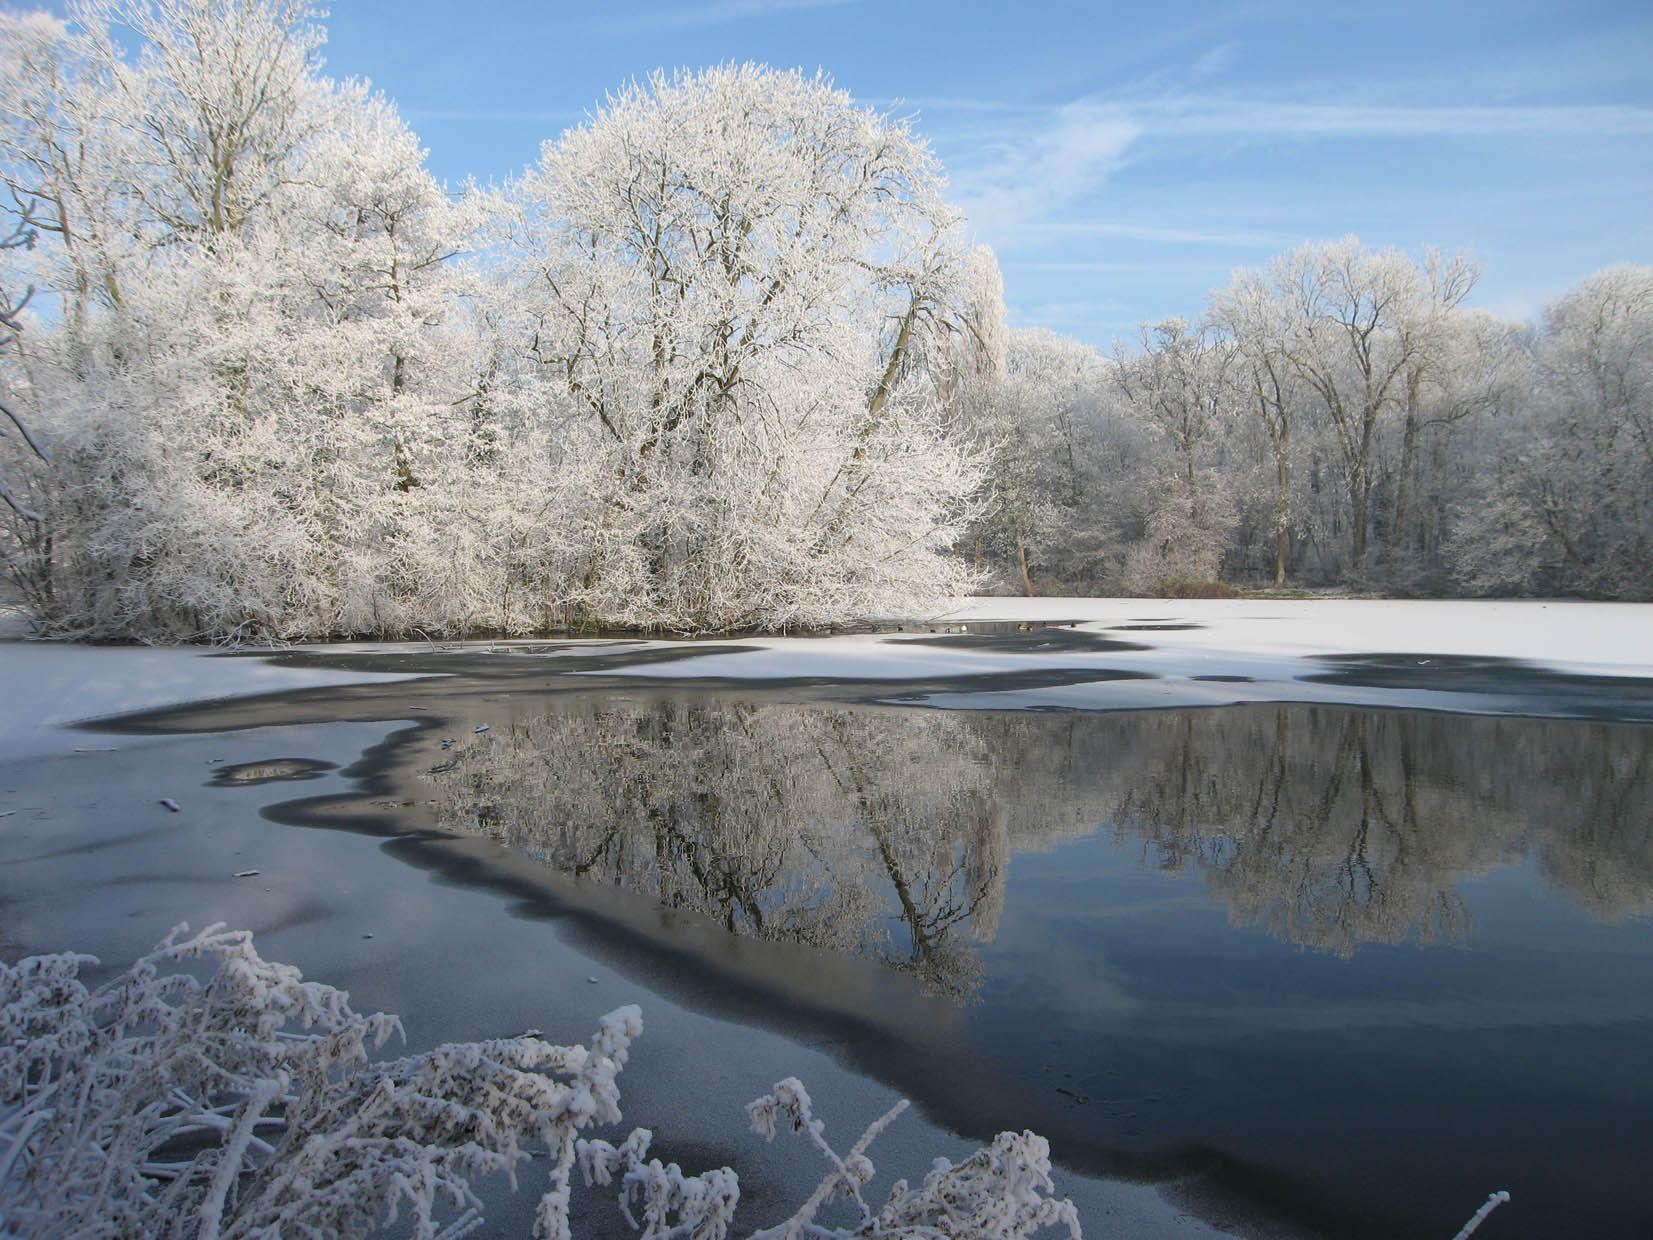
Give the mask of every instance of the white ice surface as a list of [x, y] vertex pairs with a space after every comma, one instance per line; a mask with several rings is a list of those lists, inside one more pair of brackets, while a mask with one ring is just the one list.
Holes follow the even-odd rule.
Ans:
[[[1523, 601], [1223, 600], [1174, 601], [1142, 599], [992, 598], [958, 600], [930, 622], [966, 629], [977, 620], [1077, 621], [1082, 628], [1152, 647], [1144, 651], [993, 652], [943, 647], [913, 640], [926, 634], [739, 639], [756, 650], [686, 659], [628, 669], [621, 674], [649, 678], [726, 677], [761, 680], [812, 677], [889, 680], [920, 679], [1041, 668], [1117, 668], [1185, 679], [1224, 674], [1277, 683], [1320, 668], [1300, 662], [1309, 656], [1369, 653], [1490, 656], [1525, 660], [1555, 669], [1601, 675], [1653, 676], [1653, 605]], [[1189, 694], [1214, 702], [1248, 700], [1242, 686], [1208, 685]], [[1198, 628], [1146, 631], [1118, 627], [1145, 623], [1194, 625]], [[1115, 686], [1128, 697], [1151, 695], [1150, 689]]]
[[1165, 649], [1274, 653], [1293, 656], [1381, 652], [1487, 656], [1525, 659], [1556, 668], [1598, 674], [1645, 674], [1653, 664], [1653, 604], [1525, 600], [1159, 600], [1145, 599], [986, 598], [955, 600], [939, 621], [1068, 619], [1084, 621], [1087, 628], [1144, 623], [1193, 623], [1205, 628], [1138, 633], [1139, 639]]
[[107, 742], [90, 733], [66, 730], [62, 725], [115, 714], [192, 702], [320, 686], [410, 679], [409, 674], [360, 672], [278, 667], [258, 657], [222, 658], [205, 648], [96, 647], [44, 642], [0, 641], [0, 682], [5, 700], [0, 715], [0, 757], [33, 757], [107, 745], [126, 747], [148, 739], [124, 736]]

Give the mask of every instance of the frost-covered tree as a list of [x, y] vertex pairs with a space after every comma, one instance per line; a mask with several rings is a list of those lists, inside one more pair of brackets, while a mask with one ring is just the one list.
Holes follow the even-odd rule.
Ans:
[[1352, 236], [1335, 243], [1306, 245], [1273, 261], [1265, 276], [1287, 319], [1281, 351], [1298, 379], [1313, 395], [1313, 407], [1331, 434], [1347, 498], [1349, 574], [1358, 580], [1364, 573], [1370, 536], [1374, 468], [1381, 432], [1388, 423], [1413, 408], [1422, 379], [1432, 368], [1446, 317], [1471, 291], [1477, 272], [1465, 261], [1430, 255], [1421, 266], [1395, 250], [1370, 251]]
[[[40, 503], [48, 542], [17, 540], [16, 567], [47, 625], [61, 632], [151, 639], [405, 631], [477, 624], [499, 595], [484, 497], [502, 491], [476, 474], [474, 390], [479, 337], [469, 328], [451, 259], [470, 230], [469, 208], [451, 201], [423, 168], [423, 152], [387, 101], [319, 76], [317, 15], [306, 5], [262, 0], [92, 0], [72, 7], [69, 26], [34, 18], [5, 20], [6, 70], [30, 82], [0, 126], [0, 165], [11, 188], [47, 205], [35, 273], [62, 313], [19, 365], [21, 397], [57, 449], [55, 477]], [[138, 45], [126, 54], [113, 31]]]
[[557, 502], [562, 539], [545, 539], [541, 591], [571, 618], [691, 630], [810, 624], [902, 608], [965, 581], [949, 553], [980, 470], [948, 430], [934, 379], [917, 364], [926, 342], [954, 330], [966, 269], [934, 159], [905, 123], [861, 108], [824, 80], [747, 65], [651, 79], [616, 93], [590, 122], [567, 133], [497, 200], [505, 315], [513, 315], [539, 379], [537, 403], [559, 422]]
[[1497, 448], [1471, 496], [1453, 547], [1459, 568], [1472, 585], [1499, 592], [1579, 593], [1600, 598], [1653, 599], [1653, 268], [1621, 266], [1600, 271], [1548, 308], [1535, 352], [1531, 395], [1499, 434]]
[[1107, 362], [1092, 347], [1048, 331], [1023, 329], [1005, 332], [1003, 369], [980, 373], [972, 383], [959, 385], [958, 423], [984, 450], [987, 472], [981, 509], [968, 531], [962, 548], [975, 565], [986, 567], [1027, 594], [1090, 588], [1103, 573], [1097, 564], [1111, 540], [1111, 512], [1121, 504], [1130, 507], [1127, 475], [1104, 471], [1102, 459], [1110, 448], [1108, 436], [1124, 426], [1103, 411], [1111, 385]]
[[1192, 327], [1183, 319], [1171, 319], [1141, 330], [1141, 348], [1134, 356], [1118, 356], [1113, 374], [1132, 412], [1164, 448], [1160, 472], [1162, 487], [1148, 513], [1144, 539], [1128, 553], [1123, 583], [1130, 591], [1157, 594], [1218, 581], [1222, 551], [1233, 520], [1233, 505], [1221, 475], [1211, 468], [1209, 452], [1214, 441], [1226, 431], [1232, 410], [1226, 376], [1232, 359], [1229, 343], [1210, 329]]
[[1292, 433], [1305, 395], [1286, 351], [1289, 322], [1283, 306], [1259, 271], [1240, 271], [1228, 286], [1212, 295], [1208, 316], [1215, 329], [1232, 342], [1233, 354], [1225, 375], [1234, 404], [1254, 418], [1264, 431], [1274, 473], [1271, 520], [1273, 540], [1273, 582], [1277, 588], [1286, 582], [1291, 523], [1293, 447]]
[[[34, 293], [32, 286], [19, 295], [9, 292], [0, 285], [0, 357], [19, 341], [23, 328], [21, 314]], [[33, 247], [36, 237], [33, 204], [23, 206], [21, 215], [10, 234], [0, 238], [0, 251]], [[5, 401], [0, 401], [0, 413], [10, 424], [9, 430], [0, 423], [0, 435], [16, 434], [22, 438], [28, 450], [40, 461], [48, 461], [49, 457], [33, 436], [24, 420]], [[13, 518], [38, 525], [41, 519], [37, 513], [23, 505], [16, 497], [7, 483], [4, 472], [0, 470], [0, 497], [11, 511]]]

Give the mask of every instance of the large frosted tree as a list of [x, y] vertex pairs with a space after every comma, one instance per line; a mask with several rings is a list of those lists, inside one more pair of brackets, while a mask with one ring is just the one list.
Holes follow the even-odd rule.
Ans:
[[686, 631], [815, 623], [900, 609], [962, 583], [949, 553], [979, 468], [948, 433], [923, 343], [958, 329], [966, 268], [934, 158], [904, 123], [855, 106], [823, 79], [747, 65], [652, 79], [615, 94], [590, 122], [546, 145], [540, 162], [508, 189], [498, 205], [506, 275], [504, 313], [517, 315], [525, 351], [538, 369], [540, 408], [561, 416], [557, 534], [541, 538], [543, 598], [570, 619], [652, 624]]
[[6, 19], [2, 38], [7, 77], [27, 84], [0, 114], [0, 165], [13, 192], [41, 205], [36, 276], [61, 313], [13, 369], [20, 398], [58, 449], [52, 479], [30, 476], [44, 534], [19, 526], [12, 566], [46, 623], [61, 632], [121, 637], [297, 636], [485, 624], [480, 513], [463, 497], [494, 492], [470, 476], [469, 345], [451, 258], [465, 238], [468, 208], [452, 203], [423, 168], [423, 151], [386, 101], [320, 76], [317, 13], [291, 0], [86, 0], [65, 24], [38, 17]]

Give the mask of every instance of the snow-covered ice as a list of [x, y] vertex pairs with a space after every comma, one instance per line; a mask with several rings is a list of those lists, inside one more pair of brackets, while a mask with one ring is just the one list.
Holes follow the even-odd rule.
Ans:
[[[0, 641], [0, 681], [5, 687], [5, 710], [0, 715], [0, 755], [8, 759], [68, 752], [100, 743], [87, 734], [68, 730], [63, 725], [112, 715], [185, 703], [322, 686], [409, 679], [411, 675], [278, 666], [260, 657], [224, 657], [209, 648], [117, 647], [45, 642]], [[142, 737], [122, 737], [121, 746], [142, 742]]]
[[[1265, 600], [1190, 600], [1055, 598], [958, 599], [925, 622], [968, 630], [971, 622], [1075, 622], [1080, 628], [1151, 646], [1149, 651], [985, 653], [928, 644], [929, 633], [842, 636], [828, 639], [772, 637], [739, 640], [758, 649], [641, 667], [627, 674], [660, 678], [709, 676], [762, 679], [828, 676], [898, 680], [1010, 670], [1037, 660], [1064, 667], [1186, 668], [1191, 674], [1252, 673], [1260, 668], [1293, 666], [1301, 658], [1383, 652], [1523, 659], [1554, 669], [1599, 675], [1647, 675], [1653, 668], [1653, 605], [1527, 601]], [[1133, 625], [1189, 625], [1142, 630]]]
[[[923, 623], [966, 636], [977, 623], [1002, 627], [1007, 622], [1070, 623], [1083, 633], [1142, 649], [1053, 641], [1042, 647], [1035, 632], [1021, 649], [1015, 641], [951, 642], [925, 631], [816, 638], [742, 638], [743, 650], [604, 671], [608, 674], [654, 679], [799, 680], [930, 682], [921, 694], [897, 693], [902, 700], [952, 708], [1125, 710], [1282, 701], [1369, 706], [1568, 715], [1600, 712], [1601, 702], [1579, 705], [1520, 679], [1534, 672], [1603, 678], [1653, 679], [1653, 605], [1540, 601], [1204, 600], [999, 598], [958, 600]], [[1338, 676], [1341, 661], [1374, 655], [1391, 655], [1411, 675], [1365, 684], [1360, 676]], [[1471, 686], [1448, 665], [1455, 660], [1512, 661]], [[1049, 675], [1054, 683], [971, 684], [969, 677]]]

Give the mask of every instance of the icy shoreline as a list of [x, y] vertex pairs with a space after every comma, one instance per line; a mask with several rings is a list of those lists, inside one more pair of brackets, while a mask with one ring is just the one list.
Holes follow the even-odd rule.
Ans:
[[[819, 1170], [785, 1144], [768, 1145], [746, 1132], [743, 1105], [786, 1074], [804, 1077], [836, 1133], [851, 1131], [895, 1100], [890, 1088], [840, 1062], [830, 1032], [801, 1038], [721, 1017], [674, 998], [676, 984], [641, 967], [620, 967], [573, 921], [527, 912], [521, 894], [454, 883], [398, 856], [392, 842], [359, 833], [286, 828], [268, 820], [270, 807], [295, 797], [360, 792], [359, 761], [401, 727], [395, 723], [303, 723], [176, 736], [65, 730], [65, 724], [108, 713], [389, 679], [385, 674], [276, 666], [260, 657], [221, 658], [208, 651], [2, 643], [0, 667], [13, 700], [0, 739], [0, 953], [7, 960], [52, 949], [91, 952], [113, 967], [141, 955], [181, 920], [198, 927], [219, 921], [253, 930], [266, 957], [298, 964], [307, 976], [349, 989], [357, 1008], [400, 1013], [413, 1048], [541, 1028], [558, 1037], [582, 1037], [600, 1014], [625, 1001], [642, 1005], [646, 1030], [625, 1080], [627, 1120], [656, 1128], [658, 1149], [693, 1170], [728, 1162], [741, 1172], [746, 1226], [772, 1221], [775, 1205], [807, 1194]], [[1200, 1219], [1167, 1188], [1063, 1173], [1058, 1191], [1075, 1199], [1092, 1234], [1172, 1240], [1238, 1234]], [[919, 1175], [937, 1154], [957, 1158], [976, 1146], [912, 1112], [879, 1143], [874, 1161], [888, 1174]], [[483, 1184], [491, 1234], [528, 1234], [536, 1193]], [[229, 786], [210, 778], [221, 767], [266, 761], [277, 755], [311, 771], [300, 785]], [[492, 867], [519, 865], [506, 850], [480, 845]], [[618, 1234], [594, 1216], [588, 1236]]]
[[[843, 1128], [888, 1104], [889, 1089], [841, 1062], [829, 1035], [801, 1039], [700, 1010], [665, 977], [611, 959], [566, 919], [527, 913], [522, 895], [455, 884], [365, 835], [274, 826], [267, 810], [293, 797], [364, 790], [356, 763], [398, 730], [369, 698], [407, 700], [408, 719], [441, 713], [446, 673], [590, 692], [732, 686], [939, 707], [1109, 710], [1281, 699], [1497, 713], [1639, 709], [1653, 685], [1653, 608], [1645, 605], [975, 599], [928, 622], [954, 632], [738, 640], [718, 643], [606, 642], [363, 644], [220, 656], [217, 651], [0, 643], [0, 668], [11, 695], [0, 739], [6, 818], [0, 825], [0, 895], [6, 956], [61, 947], [94, 951], [114, 963], [146, 949], [175, 922], [223, 920], [255, 930], [266, 953], [357, 992], [357, 1005], [401, 1011], [420, 1040], [474, 1037], [554, 1022], [557, 1036], [581, 1037], [598, 1007], [639, 1000], [649, 1027], [632, 1079], [636, 1120], [663, 1128], [661, 1148], [693, 1165], [728, 1159], [751, 1174], [753, 1208], [805, 1171], [740, 1135], [739, 1105], [788, 1071], [802, 1074]], [[1061, 1183], [1080, 1203], [1093, 1234], [1178, 1237], [1221, 1234], [1189, 1213], [1191, 1186], [1128, 1185], [1064, 1174]], [[194, 735], [109, 736], [61, 726], [94, 717], [196, 702], [211, 702]], [[219, 787], [202, 782], [218, 764], [276, 757], [340, 766], [298, 789]], [[916, 1114], [890, 1135], [888, 1165], [906, 1170], [962, 1144]], [[1286, 1234], [1250, 1218], [1243, 1225], [1217, 1205], [1198, 1212], [1245, 1235]], [[364, 710], [325, 724], [332, 686]], [[513, 1198], [490, 1221], [509, 1232], [518, 1206]], [[1017, 632], [1016, 622], [1078, 626]], [[265, 704], [242, 709], [235, 698], [266, 694]], [[294, 702], [266, 696], [301, 689]], [[502, 994], [500, 977], [523, 979]]]

